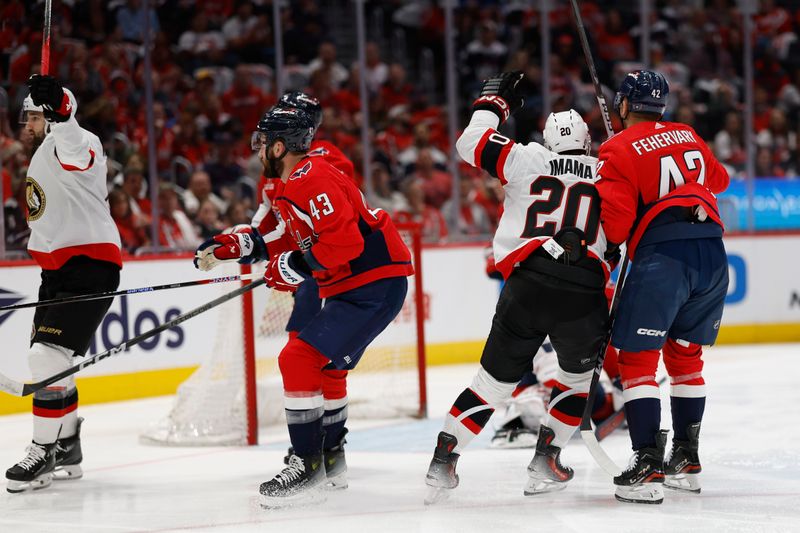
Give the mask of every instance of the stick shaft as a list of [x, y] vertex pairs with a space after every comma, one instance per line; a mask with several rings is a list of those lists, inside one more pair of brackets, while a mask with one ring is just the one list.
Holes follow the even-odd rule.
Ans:
[[607, 103], [600, 84], [592, 54], [589, 45], [581, 14], [576, 0], [571, 0], [571, 3], [576, 21], [580, 40], [585, 55], [599, 105], [608, 137], [612, 137], [614, 134]]
[[233, 282], [254, 280], [262, 275], [254, 272], [250, 274], [227, 276], [200, 280], [128, 289], [83, 295], [77, 295], [60, 298], [31, 302], [0, 307], [0, 312], [35, 307], [64, 304], [110, 298], [117, 296], [145, 293], [210, 284], [226, 282]]
[[41, 59], [41, 74], [45, 75], [49, 74], [50, 44], [52, 0], [45, 0], [44, 22], [43, 27], [43, 35]]
[[263, 277], [247, 285], [238, 288], [207, 303], [185, 313], [176, 318], [105, 351], [97, 354], [68, 369], [36, 383], [20, 384], [0, 374], [0, 390], [19, 396], [26, 396], [78, 372], [85, 368], [105, 359], [123, 352], [129, 348], [138, 344], [166, 330], [174, 327], [194, 317], [266, 283]]

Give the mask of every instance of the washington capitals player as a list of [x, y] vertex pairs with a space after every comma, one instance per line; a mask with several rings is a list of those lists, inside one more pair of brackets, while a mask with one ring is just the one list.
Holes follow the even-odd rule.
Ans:
[[[24, 123], [38, 145], [31, 160], [26, 181], [27, 217], [31, 230], [28, 251], [42, 268], [39, 300], [117, 290], [121, 261], [119, 233], [109, 211], [106, 184], [106, 159], [100, 139], [80, 126], [74, 118], [77, 106], [74, 96], [53, 77], [34, 75], [28, 81], [30, 93], [23, 103]], [[12, 493], [48, 487], [53, 479], [75, 479], [81, 477], [80, 420], [77, 415], [78, 395], [73, 376], [33, 393], [33, 439], [23, 460], [7, 470], [7, 490]], [[107, 299], [36, 308], [28, 358], [33, 380], [38, 381], [71, 367], [75, 356], [84, 355], [96, 328], [112, 302]]]
[[599, 199], [594, 183], [595, 159], [587, 155], [591, 146], [587, 126], [575, 111], [551, 114], [544, 129], [545, 146], [516, 144], [495, 129], [523, 104], [515, 89], [523, 74], [510, 71], [484, 82], [480, 97], [474, 102], [472, 119], [456, 144], [462, 159], [500, 179], [506, 191], [504, 210], [493, 244], [496, 266], [506, 280], [481, 359], [481, 366], [471, 385], [460, 394], [446, 417], [425, 481], [431, 489], [425, 503], [433, 503], [459, 484], [455, 466], [462, 450], [484, 427], [496, 407], [508, 399], [523, 375], [531, 369], [531, 360], [548, 334], [558, 357], [557, 383], [552, 392], [548, 415], [540, 429], [535, 455], [528, 468], [529, 479], [523, 492], [528, 495], [564, 488], [574, 472], [559, 463], [560, 452], [578, 426], [585, 403], [596, 355], [607, 328], [608, 312], [604, 289], [609, 269], [604, 259], [606, 240], [600, 221]]
[[[723, 230], [715, 195], [727, 189], [729, 175], [695, 131], [689, 125], [661, 121], [669, 90], [666, 79], [658, 72], [643, 70], [626, 75], [613, 104], [627, 128], [602, 145], [599, 155], [597, 188], [602, 199], [602, 220], [611, 247], [626, 242], [632, 266], [623, 287], [611, 340], [618, 349], [626, 413], [634, 454], [628, 469], [614, 479], [617, 499], [628, 502], [659, 503], [664, 499], [660, 484], [699, 493], [698, 474], [701, 468], [698, 455], [699, 432], [705, 403], [705, 387], [701, 346], [715, 343], [728, 287], [728, 263], [722, 240]], [[670, 377], [673, 442], [670, 458], [663, 460], [667, 431], [660, 431], [660, 398], [655, 373], [662, 347], [665, 366]]]
[[[381, 210], [370, 210], [354, 182], [323, 159], [307, 156], [314, 131], [314, 120], [301, 110], [276, 107], [267, 112], [259, 123], [253, 138], [253, 146], [269, 173], [281, 176], [282, 187], [274, 201], [281, 223], [277, 229], [263, 238], [257, 232], [233, 233], [240, 257], [270, 257], [265, 276], [268, 285], [275, 290], [295, 291], [304, 280], [313, 276], [319, 287], [319, 296], [325, 299], [325, 305], [282, 350], [279, 361], [284, 387], [286, 413], [293, 453], [283, 471], [260, 486], [261, 502], [266, 508], [323, 500], [326, 472], [323, 465], [324, 423], [323, 369], [349, 370], [355, 367], [367, 346], [394, 318], [401, 308], [407, 291], [407, 276], [413, 273], [409, 252], [387, 214]], [[212, 244], [198, 252], [198, 264], [212, 257], [228, 259], [230, 245]], [[300, 249], [292, 250], [287, 239]]]
[[[346, 466], [344, 451], [348, 402], [346, 381], [347, 371], [329, 367], [323, 370], [322, 389], [325, 409], [323, 419], [325, 434], [324, 452], [328, 487], [334, 489], [343, 489], [347, 487]], [[312, 277], [302, 282], [294, 293], [293, 308], [286, 329], [290, 338], [295, 338], [320, 310], [322, 306], [317, 283]], [[283, 186], [280, 176], [272, 176], [270, 168], [265, 168], [259, 186], [262, 202], [253, 218], [252, 225], [263, 236], [279, 228], [279, 221], [274, 201]], [[301, 92], [296, 91], [284, 94], [277, 103], [278, 108], [299, 109], [307, 113], [313, 120], [315, 134], [322, 121], [323, 110], [317, 99]], [[353, 165], [340, 150], [329, 142], [314, 139], [307, 153], [308, 157], [320, 157], [352, 179], [354, 172]], [[208, 254], [207, 260], [198, 266], [207, 271], [223, 262]], [[204, 249], [211, 243], [223, 244], [236, 241], [231, 237], [219, 236], [202, 245], [199, 249]], [[230, 228], [224, 233], [252, 231], [249, 225]], [[287, 245], [299, 249], [290, 240]], [[238, 255], [231, 260], [240, 260]]]

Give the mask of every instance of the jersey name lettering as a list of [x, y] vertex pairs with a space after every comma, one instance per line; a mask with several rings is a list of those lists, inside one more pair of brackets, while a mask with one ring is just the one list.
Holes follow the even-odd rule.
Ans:
[[639, 156], [646, 152], [650, 152], [660, 148], [664, 148], [672, 145], [684, 143], [698, 143], [691, 131], [684, 130], [674, 130], [656, 134], [632, 142], [631, 145]]
[[557, 176], [559, 175], [572, 174], [576, 175], [581, 178], [590, 180], [594, 178], [592, 171], [592, 167], [584, 164], [572, 158], [557, 158], [549, 161], [550, 169], [550, 175]]

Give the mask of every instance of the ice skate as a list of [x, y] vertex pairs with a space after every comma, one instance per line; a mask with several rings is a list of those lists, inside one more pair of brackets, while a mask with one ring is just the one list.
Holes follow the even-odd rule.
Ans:
[[6, 475], [8, 493], [20, 493], [29, 490], [36, 490], [48, 487], [52, 482], [56, 459], [56, 444], [39, 444], [33, 441], [26, 449], [27, 454], [25, 458], [7, 470]]
[[664, 465], [665, 480], [664, 484], [667, 488], [695, 493], [700, 493], [699, 473], [702, 472], [698, 454], [700, 422], [688, 425], [687, 432], [689, 439], [685, 441], [673, 440], [671, 452]]
[[326, 498], [324, 490], [326, 479], [322, 453], [313, 456], [303, 457], [295, 455], [290, 456], [287, 466], [271, 480], [261, 484], [259, 489], [261, 506], [265, 508], [279, 508], [324, 502]]
[[528, 474], [529, 478], [524, 489], [524, 496], [531, 496], [536, 494], [559, 491], [566, 488], [567, 482], [573, 478], [575, 472], [569, 467], [563, 466], [560, 462], [560, 448], [551, 444], [555, 436], [553, 430], [543, 424], [539, 431], [539, 436], [534, 457], [528, 467]]
[[535, 447], [537, 440], [537, 432], [527, 428], [501, 428], [496, 432], [491, 441], [490, 447], [498, 449], [512, 449], [531, 448]]
[[83, 418], [78, 418], [76, 432], [74, 436], [58, 439], [56, 443], [55, 460], [55, 467], [53, 479], [57, 481], [72, 480], [81, 478], [83, 474], [80, 464], [82, 461], [82, 453], [80, 439], [80, 431]]
[[347, 473], [347, 467], [344, 450], [345, 438], [348, 431], [345, 427], [342, 432], [337, 445], [323, 452], [327, 482], [325, 486], [326, 490], [342, 490], [348, 488]]
[[457, 444], [456, 437], [443, 431], [437, 436], [437, 444], [425, 480], [429, 488], [424, 503], [429, 505], [441, 502], [448, 498], [452, 490], [458, 486], [459, 478], [456, 472], [456, 466], [460, 454], [452, 452]]
[[651, 448], [644, 448], [636, 451], [632, 457], [627, 469], [613, 479], [616, 486], [615, 495], [616, 499], [623, 502], [632, 503], [659, 504], [663, 502], [663, 493], [661, 485], [664, 481], [663, 460], [666, 441], [668, 432], [662, 429], [656, 436], [656, 446]]

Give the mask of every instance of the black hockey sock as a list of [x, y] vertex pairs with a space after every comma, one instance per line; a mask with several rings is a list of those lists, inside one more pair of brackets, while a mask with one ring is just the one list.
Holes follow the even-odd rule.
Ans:
[[323, 449], [328, 450], [340, 444], [339, 440], [344, 429], [347, 419], [347, 405], [340, 408], [325, 410], [323, 418], [323, 429], [325, 433]]
[[301, 410], [285, 409], [286, 414], [290, 439], [295, 454], [301, 457], [305, 457], [320, 453], [320, 445], [323, 440], [323, 407]]
[[671, 396], [671, 410], [673, 425], [674, 439], [682, 441], [688, 440], [687, 427], [691, 424], [702, 421], [705, 404], [705, 397], [700, 397], [692, 398]]

